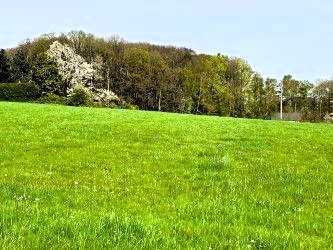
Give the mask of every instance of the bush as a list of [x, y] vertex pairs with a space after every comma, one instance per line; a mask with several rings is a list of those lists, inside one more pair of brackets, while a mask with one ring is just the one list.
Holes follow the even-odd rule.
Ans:
[[35, 100], [39, 98], [40, 96], [40, 91], [38, 87], [33, 83], [0, 83], [0, 99], [7, 100]]
[[67, 104], [73, 106], [91, 106], [93, 102], [92, 100], [92, 96], [91, 91], [83, 86], [79, 85], [77, 86], [75, 86], [71, 91], [70, 89], [70, 94], [68, 95]]
[[66, 104], [66, 101], [64, 97], [61, 97], [53, 93], [49, 93], [45, 95], [38, 99], [38, 102], [42, 103], [46, 103], [61, 104]]
[[106, 90], [102, 89], [95, 89], [93, 95], [94, 102], [95, 102], [97, 106], [106, 107], [110, 107], [112, 108], [117, 106], [118, 103], [119, 105], [120, 100], [116, 94], [111, 91]]
[[333, 123], [333, 113], [329, 113], [331, 114], [326, 114], [324, 118], [324, 121], [328, 123]]
[[139, 110], [139, 107], [136, 105], [134, 105], [123, 102], [121, 106], [119, 106], [123, 109], [134, 110]]

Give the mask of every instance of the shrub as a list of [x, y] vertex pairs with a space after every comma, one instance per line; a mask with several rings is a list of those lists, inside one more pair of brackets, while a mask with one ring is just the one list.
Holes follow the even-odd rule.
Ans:
[[119, 106], [123, 109], [134, 110], [139, 110], [139, 107], [136, 105], [134, 105], [123, 102], [121, 106]]
[[43, 103], [47, 103], [62, 104], [66, 104], [66, 102], [65, 98], [57, 95], [53, 93], [49, 93], [45, 95], [38, 99], [38, 102]]
[[329, 113], [331, 114], [326, 114], [324, 118], [324, 121], [328, 123], [333, 123], [333, 113]]
[[95, 89], [93, 93], [93, 97], [94, 101], [98, 106], [111, 107], [116, 107], [118, 103], [119, 105], [120, 100], [116, 94], [111, 91], [106, 90], [102, 89]]
[[81, 85], [77, 85], [72, 89], [70, 91], [69, 96], [68, 94], [67, 104], [73, 106], [91, 106], [93, 102], [92, 99], [92, 95], [90, 90]]
[[33, 83], [0, 83], [0, 99], [7, 100], [35, 100], [40, 97], [40, 91], [38, 87]]

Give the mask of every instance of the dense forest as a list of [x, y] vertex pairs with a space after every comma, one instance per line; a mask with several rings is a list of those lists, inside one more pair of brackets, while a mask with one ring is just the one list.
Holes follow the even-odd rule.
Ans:
[[332, 112], [330, 98], [333, 92], [333, 80], [322, 80], [315, 83], [295, 79], [290, 75], [285, 75], [281, 81], [270, 78], [264, 79], [259, 73], [255, 72], [245, 60], [220, 54], [216, 55], [197, 54], [191, 49], [168, 46], [159, 46], [146, 43], [131, 43], [118, 38], [104, 39], [80, 31], [57, 35], [44, 35], [36, 39], [26, 41], [15, 48], [0, 51], [0, 99], [11, 100], [37, 100], [43, 102], [60, 102], [72, 105], [82, 105], [117, 106], [161, 111], [241, 117], [271, 119], [280, 110], [280, 99], [282, 90], [282, 103], [284, 114], [298, 114], [300, 120], [317, 121], [327, 119]]

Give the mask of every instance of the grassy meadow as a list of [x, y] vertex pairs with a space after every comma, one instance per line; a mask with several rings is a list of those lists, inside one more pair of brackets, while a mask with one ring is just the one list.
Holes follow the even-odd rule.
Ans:
[[80, 108], [52, 105], [0, 102], [0, 248], [156, 248], [201, 248], [206, 249], [235, 248], [305, 248], [328, 249], [333, 248], [333, 125], [254, 120], [98, 108]]

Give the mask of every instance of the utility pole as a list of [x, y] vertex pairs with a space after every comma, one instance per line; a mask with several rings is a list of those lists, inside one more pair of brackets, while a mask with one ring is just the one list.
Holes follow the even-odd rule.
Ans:
[[283, 120], [283, 81], [281, 81], [280, 88], [280, 119]]

